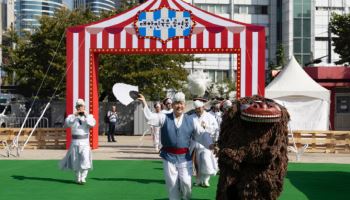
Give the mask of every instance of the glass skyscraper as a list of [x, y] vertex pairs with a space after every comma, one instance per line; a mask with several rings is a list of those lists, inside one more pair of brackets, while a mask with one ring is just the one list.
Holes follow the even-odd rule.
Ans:
[[313, 55], [311, 55], [312, 29], [311, 23], [312, 15], [312, 0], [294, 0], [293, 11], [293, 22], [294, 26], [293, 41], [294, 45], [293, 50], [295, 58], [299, 61], [299, 63], [303, 65], [313, 60]]
[[[266, 66], [267, 66], [269, 59], [275, 59], [276, 44], [275, 37], [276, 39], [275, 32], [276, 27], [272, 20], [276, 20], [276, 14], [272, 11], [275, 6], [275, 1], [271, 1], [265, 0], [261, 1], [241, 0], [240, 1], [234, 0], [186, 0], [186, 2], [190, 3], [197, 7], [220, 16], [250, 24], [262, 25], [267, 28], [265, 29], [266, 43]], [[235, 79], [235, 73], [237, 69], [237, 56], [226, 54], [197, 54], [196, 57], [202, 59], [200, 63], [194, 62], [184, 64], [186, 69], [190, 73], [191, 73], [197, 70], [202, 70], [207, 73], [212, 82], [219, 83]]]
[[118, 1], [119, 3], [119, 0], [74, 0], [73, 4], [73, 8], [75, 9], [78, 8], [89, 9], [96, 14], [98, 14], [103, 11], [110, 11], [116, 8], [117, 4]]
[[63, 3], [62, 0], [16, 0], [15, 3], [16, 28], [16, 29], [21, 35], [25, 31], [32, 33], [36, 28], [40, 26], [38, 19], [40, 17], [44, 15], [46, 15], [50, 16], [54, 14], [55, 10], [57, 10], [63, 7]]
[[340, 59], [338, 54], [334, 52], [334, 47], [330, 38], [337, 37], [336, 35], [330, 34], [328, 29], [330, 18], [332, 13], [343, 14], [348, 14], [350, 11], [350, 0], [278, 0], [279, 4], [279, 9], [282, 10], [281, 20], [282, 28], [277, 28], [278, 31], [282, 32], [282, 41], [285, 53], [287, 59], [294, 55], [295, 57], [301, 65], [310, 64], [316, 60], [321, 60], [320, 65], [335, 65], [334, 63]]

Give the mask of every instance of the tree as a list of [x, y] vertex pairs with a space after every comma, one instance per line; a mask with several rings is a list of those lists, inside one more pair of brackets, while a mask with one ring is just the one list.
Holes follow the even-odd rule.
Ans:
[[330, 24], [331, 32], [339, 37], [332, 37], [332, 40], [335, 47], [334, 51], [339, 54], [341, 59], [335, 64], [339, 64], [346, 63], [346, 62], [350, 63], [350, 14], [338, 15], [340, 14], [332, 13], [331, 21]]
[[152, 100], [161, 100], [165, 95], [165, 88], [180, 89], [187, 78], [187, 72], [182, 66], [187, 62], [194, 60], [193, 55], [102, 55], [100, 61], [99, 67], [100, 79], [100, 91], [104, 94], [100, 97], [104, 99], [104, 95], [108, 96], [109, 98], [113, 97], [111, 89], [114, 83], [119, 82], [123, 82], [140, 86], [139, 87], [140, 91]]
[[[21, 46], [25, 45], [25, 40], [21, 39], [17, 34], [13, 27], [11, 27], [3, 36], [2, 46], [1, 44], [0, 47], [3, 51], [3, 70], [5, 70], [4, 68], [13, 62], [15, 62], [21, 59], [16, 56], [19, 55], [15, 53], [15, 46]], [[2, 77], [2, 84], [8, 84], [14, 82], [12, 74], [13, 74], [13, 71], [7, 69], [7, 73], [11, 75], [4, 77]], [[13, 58], [11, 59], [8, 58]]]
[[[8, 62], [4, 68], [5, 72], [15, 72], [17, 79], [15, 80], [24, 96], [30, 97], [35, 96], [38, 89], [45, 76], [47, 76], [41, 87], [41, 91], [38, 95], [39, 98], [45, 98], [50, 97], [58, 84], [57, 95], [61, 98], [65, 98], [65, 83], [66, 61], [66, 39], [65, 30], [67, 27], [85, 24], [116, 14], [121, 11], [114, 11], [107, 13], [102, 13], [100, 18], [88, 10], [77, 10], [71, 11], [63, 9], [55, 13], [52, 17], [46, 16], [40, 17], [40, 22], [41, 26], [31, 35], [27, 35], [21, 42], [17, 43], [16, 49], [7, 48], [8, 51], [13, 53], [8, 54]], [[158, 99], [164, 96], [163, 88], [172, 88], [177, 89], [181, 87], [181, 81], [186, 80], [187, 73], [183, 66], [185, 62], [189, 62], [195, 60], [193, 55], [154, 55], [150, 56], [132, 55], [101, 55], [99, 68], [100, 80], [100, 85], [99, 85], [101, 96], [109, 95], [109, 98], [113, 97], [112, 92], [112, 87], [115, 82], [123, 82], [138, 85], [143, 93], [153, 100]], [[50, 70], [46, 73], [50, 65]], [[64, 78], [62, 83], [59, 81]]]
[[[54, 16], [51, 17], [43, 15], [39, 20], [41, 25], [31, 36], [28, 32], [23, 38], [16, 41], [16, 48], [14, 49], [7, 47], [6, 51], [11, 52], [7, 58], [8, 62], [4, 65], [4, 70], [8, 73], [16, 72], [16, 80], [14, 80], [20, 91], [25, 97], [34, 97], [41, 85], [41, 89], [37, 97], [44, 98], [51, 97], [58, 84], [57, 93], [63, 99], [65, 92], [65, 77], [64, 79], [66, 68], [66, 46], [65, 31], [66, 27], [92, 22], [98, 19], [92, 12], [80, 10], [71, 11], [63, 9], [56, 12]], [[64, 81], [59, 84], [62, 78]], [[43, 85], [41, 84], [44, 79]]]
[[144, 2], [139, 2], [136, 0], [120, 0], [118, 3], [118, 7], [116, 11], [118, 13], [119, 13], [126, 10], [130, 9], [135, 6], [139, 3], [143, 3]]
[[285, 54], [283, 46], [280, 42], [277, 47], [276, 54], [276, 63], [278, 69], [278, 67], [283, 68], [285, 65]]
[[276, 63], [275, 63], [272, 61], [269, 62], [269, 64], [267, 72], [266, 81], [266, 85], [270, 83], [273, 79], [272, 74], [272, 70], [282, 69], [285, 65], [285, 54], [283, 46], [280, 42], [277, 46], [276, 53]]

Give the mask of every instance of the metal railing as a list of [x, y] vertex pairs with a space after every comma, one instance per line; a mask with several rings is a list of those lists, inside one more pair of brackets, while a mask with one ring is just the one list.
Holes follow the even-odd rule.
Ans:
[[[24, 121], [25, 117], [8, 117], [5, 123], [6, 123], [6, 127], [13, 128], [17, 128], [21, 127], [21, 126]], [[28, 117], [28, 118], [23, 128], [33, 128], [39, 119], [39, 117]], [[49, 122], [48, 118], [44, 117], [42, 117], [37, 127], [40, 128], [48, 128], [49, 126]]]

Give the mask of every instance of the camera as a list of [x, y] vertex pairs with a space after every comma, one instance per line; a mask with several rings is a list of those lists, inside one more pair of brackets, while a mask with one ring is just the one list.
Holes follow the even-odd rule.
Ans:
[[86, 114], [83, 112], [78, 112], [79, 117], [80, 116], [84, 116]]
[[135, 100], [140, 97], [140, 93], [136, 91], [131, 91], [130, 90], [129, 95], [133, 100]]

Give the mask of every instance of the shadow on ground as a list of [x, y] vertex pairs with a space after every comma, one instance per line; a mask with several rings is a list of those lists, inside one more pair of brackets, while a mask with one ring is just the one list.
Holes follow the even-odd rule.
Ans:
[[17, 175], [12, 175], [11, 177], [15, 179], [20, 181], [29, 180], [41, 181], [54, 182], [62, 183], [67, 184], [67, 183], [70, 184], [76, 184], [75, 181], [71, 180], [61, 179], [50, 178], [44, 177], [33, 177]]
[[92, 180], [103, 181], [113, 181], [134, 182], [145, 184], [157, 183], [158, 184], [165, 184], [165, 181], [164, 180], [154, 179], [141, 179], [125, 178], [91, 178]]

